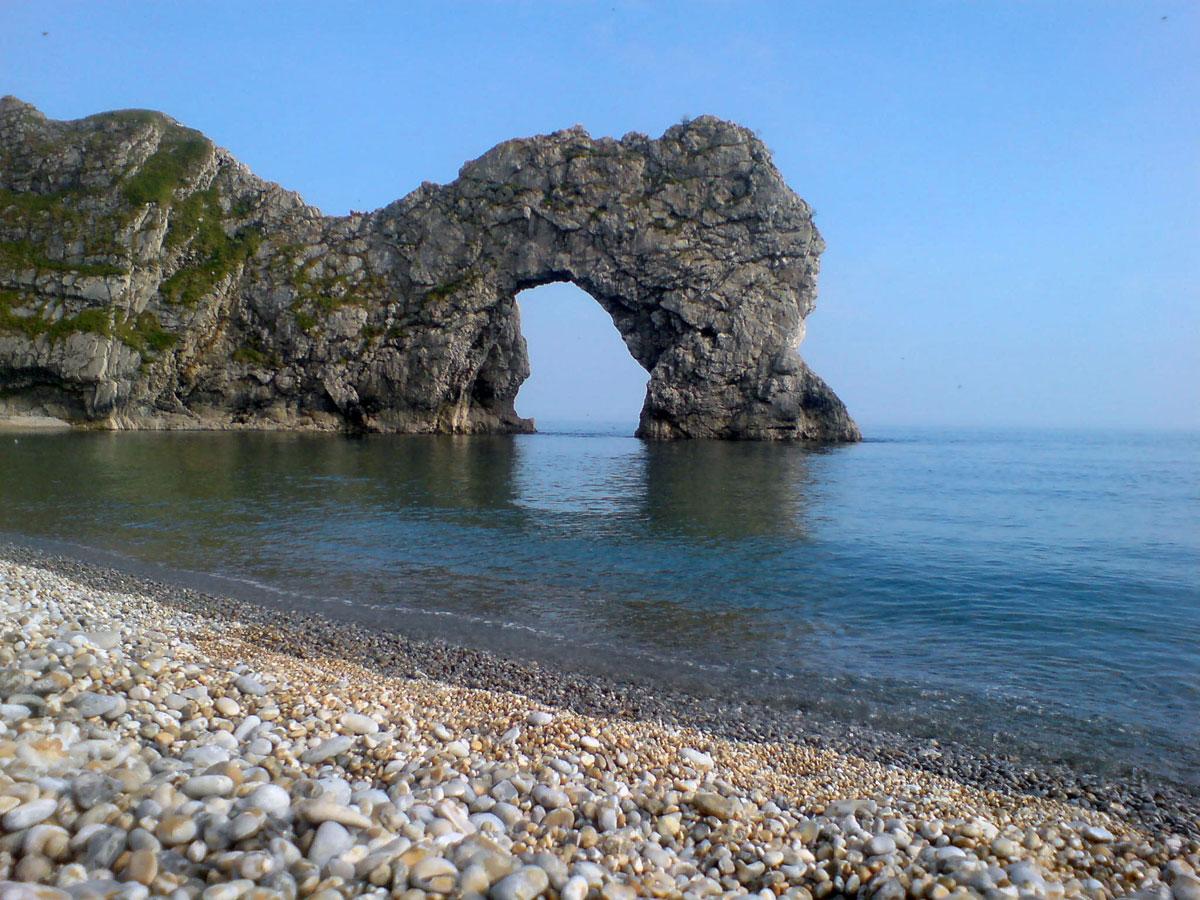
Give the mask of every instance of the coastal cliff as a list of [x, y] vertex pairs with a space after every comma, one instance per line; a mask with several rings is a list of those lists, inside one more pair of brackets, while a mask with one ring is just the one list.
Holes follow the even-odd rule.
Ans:
[[395, 203], [368, 214], [326, 217], [295, 194], [264, 180], [199, 133], [157, 112], [117, 111], [68, 122], [50, 120], [28, 104], [8, 96], [0, 101], [0, 416], [53, 418], [104, 428], [268, 428], [461, 433], [530, 431], [513, 406], [529, 368], [515, 297], [523, 289], [554, 281], [572, 281], [599, 302], [650, 377], [638, 434], [649, 439], [694, 437], [847, 441], [861, 437], [840, 399], [796, 356], [805, 318], [814, 307], [819, 256], [824, 246], [807, 204], [786, 186], [762, 143], [745, 128], [707, 116], [676, 126], [656, 140], [637, 134], [595, 140], [580, 128], [505, 142], [466, 166], [450, 185], [425, 184]]

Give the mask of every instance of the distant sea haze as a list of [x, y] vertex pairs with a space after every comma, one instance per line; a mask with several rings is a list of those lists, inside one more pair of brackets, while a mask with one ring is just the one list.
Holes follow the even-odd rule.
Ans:
[[862, 444], [818, 450], [795, 445], [714, 442], [644, 443], [606, 425], [539, 422], [544, 433], [513, 438], [382, 436], [357, 439], [305, 434], [16, 433], [0, 436], [0, 530], [5, 536], [238, 595], [570, 665], [663, 683], [698, 681], [830, 717], [967, 742], [1011, 755], [1065, 760], [1109, 774], [1136, 769], [1195, 787], [1200, 781], [1200, 530], [1197, 515], [1200, 434], [888, 429]]

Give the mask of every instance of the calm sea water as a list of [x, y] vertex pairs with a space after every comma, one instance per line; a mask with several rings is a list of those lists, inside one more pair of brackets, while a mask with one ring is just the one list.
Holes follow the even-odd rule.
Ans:
[[278, 434], [0, 434], [0, 531], [18, 539], [102, 554], [136, 570], [200, 581], [200, 586], [533, 657], [648, 680], [736, 691], [844, 720], [960, 739], [1017, 756], [1061, 758], [1109, 774], [1134, 766], [1182, 783], [1200, 784], [1200, 438], [1181, 434], [893, 431], [857, 446], [821, 450], [748, 443], [647, 444], [619, 434], [563, 429], [517, 438], [344, 437]]

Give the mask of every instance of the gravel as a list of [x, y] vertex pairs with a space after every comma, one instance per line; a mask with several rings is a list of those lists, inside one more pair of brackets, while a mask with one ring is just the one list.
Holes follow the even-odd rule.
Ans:
[[781, 735], [694, 713], [684, 701], [674, 715], [648, 715], [674, 700], [395, 636], [376, 636], [302, 615], [281, 623], [242, 605], [74, 565], [0, 562], [0, 709], [25, 708], [0, 720], [0, 897], [426, 896], [569, 897], [780, 895], [799, 897], [1116, 896], [1196, 897], [1200, 859], [1195, 806], [1183, 795], [1157, 794], [1158, 816], [1141, 816], [1125, 792], [1074, 804], [993, 772], [986, 780], [902, 762], [890, 744]]

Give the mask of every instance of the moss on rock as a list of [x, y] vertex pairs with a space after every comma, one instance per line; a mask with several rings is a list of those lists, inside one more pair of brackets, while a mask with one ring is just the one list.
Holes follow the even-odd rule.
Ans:
[[44, 336], [53, 344], [74, 333], [91, 333], [118, 340], [145, 356], [152, 356], [167, 350], [177, 342], [178, 336], [162, 327], [157, 317], [148, 311], [130, 317], [119, 317], [117, 311], [110, 308], [93, 307], [82, 310], [74, 315], [55, 319], [46, 315], [44, 309], [26, 316], [14, 311], [22, 305], [22, 296], [14, 291], [0, 292], [0, 333], [20, 334], [32, 341]]
[[197, 230], [189, 252], [199, 257], [198, 261], [180, 269], [162, 283], [160, 291], [165, 300], [171, 303], [191, 307], [212, 291], [221, 280], [231, 274], [257, 252], [261, 240], [256, 229], [244, 229], [231, 238], [224, 232], [219, 219], [209, 221], [199, 212], [195, 221]]
[[58, 260], [47, 257], [38, 245], [28, 239], [14, 241], [0, 241], [0, 268], [18, 272], [33, 270], [40, 272], [44, 271], [75, 273], [80, 275], [101, 277], [127, 274], [126, 268], [109, 263], [92, 263], [80, 261]]
[[204, 161], [213, 150], [213, 145], [196, 131], [176, 127], [165, 135], [158, 149], [131, 175], [125, 181], [122, 192], [126, 200], [135, 206], [152, 203], [165, 207], [172, 203], [176, 191], [184, 184], [186, 177]]

